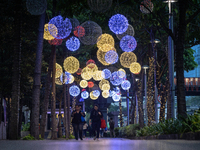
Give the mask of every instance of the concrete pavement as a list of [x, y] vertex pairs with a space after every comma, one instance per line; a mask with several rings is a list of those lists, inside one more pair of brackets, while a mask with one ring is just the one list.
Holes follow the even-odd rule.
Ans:
[[4, 140], [0, 140], [0, 150], [200, 150], [200, 141], [196, 141], [176, 140], [132, 140], [116, 138], [117, 139], [104, 138], [106, 139], [100, 139], [99, 141], [95, 141], [92, 139], [85, 138], [83, 141], [69, 140], [68, 141], [64, 140], [36, 140], [30, 141], [20, 140], [16, 141]]

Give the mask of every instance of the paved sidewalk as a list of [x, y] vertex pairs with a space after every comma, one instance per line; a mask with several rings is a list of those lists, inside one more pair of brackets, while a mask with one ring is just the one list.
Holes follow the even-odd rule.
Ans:
[[94, 141], [93, 139], [89, 139], [87, 138], [82, 141], [71, 140], [65, 141], [67, 140], [40, 140], [30, 141], [20, 140], [16, 141], [4, 140], [0, 140], [0, 150], [200, 150], [200, 141], [196, 141], [176, 140], [137, 140], [119, 139], [121, 138], [115, 139], [105, 138], [98, 141]]

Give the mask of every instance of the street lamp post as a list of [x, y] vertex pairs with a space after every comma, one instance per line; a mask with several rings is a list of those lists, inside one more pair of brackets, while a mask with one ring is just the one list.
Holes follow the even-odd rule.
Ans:
[[[138, 115], [139, 117], [138, 112], [138, 102], [137, 93], [136, 95], [136, 121], [137, 125], [139, 121], [139, 118]], [[139, 80], [139, 78], [135, 78], [136, 82], [136, 84]], [[137, 86], [138, 86], [138, 85], [137, 84]], [[136, 90], [136, 92], [137, 92], [137, 91]]]
[[147, 110], [147, 78], [146, 71], [149, 67], [146, 65], [145, 65], [142, 67], [145, 71], [145, 124], [146, 126], [148, 121]]
[[130, 121], [129, 116], [129, 97], [128, 99], [129, 95], [129, 90], [127, 90], [127, 125], [129, 125], [129, 119]]
[[[169, 77], [170, 87], [170, 91], [171, 107], [171, 117], [174, 118], [175, 116], [175, 103], [174, 98], [175, 94], [174, 83], [174, 52], [173, 41], [170, 35], [168, 38], [168, 57], [169, 73]], [[164, 3], [168, 3], [169, 11], [169, 29], [171, 29], [173, 33], [173, 20], [172, 8], [172, 4], [173, 2], [177, 2], [179, 0], [163, 0]]]

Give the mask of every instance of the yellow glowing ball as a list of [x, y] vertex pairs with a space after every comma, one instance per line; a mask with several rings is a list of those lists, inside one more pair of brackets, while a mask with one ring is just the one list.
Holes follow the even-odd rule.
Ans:
[[52, 40], [55, 38], [50, 34], [49, 29], [49, 25], [52, 30], [52, 32], [55, 36], [56, 38], [57, 34], [57, 29], [55, 25], [53, 24], [45, 24], [44, 29], [44, 33], [43, 38], [46, 40]]
[[88, 82], [85, 80], [81, 80], [80, 85], [81, 88], [86, 88], [88, 86]]
[[121, 54], [120, 58], [120, 62], [123, 67], [128, 68], [129, 68], [132, 63], [137, 61], [137, 59], [136, 55], [132, 52], [125, 52]]
[[108, 98], [109, 96], [109, 91], [104, 91], [103, 90], [102, 95], [104, 98]]
[[66, 71], [72, 74], [76, 72], [77, 72], [78, 68], [79, 70], [80, 65], [78, 59], [74, 58], [76, 57], [71, 56], [69, 57], [68, 57], [64, 60], [64, 64], [63, 64], [65, 71]]
[[81, 77], [85, 80], [90, 80], [92, 77], [91, 71], [92, 72], [90, 68], [86, 67], [82, 69]]
[[56, 67], [55, 78], [58, 78], [62, 75], [63, 71], [62, 67], [57, 63], [56, 62]]
[[100, 50], [103, 52], [107, 52], [111, 50], [117, 51], [116, 50], [113, 46], [108, 44], [106, 44], [102, 45], [99, 49]]
[[103, 84], [102, 89], [103, 91], [107, 91], [110, 90], [110, 84]]
[[100, 36], [99, 36], [97, 44], [98, 49], [99, 48], [105, 44], [108, 44], [112, 46], [113, 48], [115, 44], [114, 38], [109, 34], [105, 34], [107, 33], [103, 34]]
[[122, 78], [126, 75], [126, 71], [123, 69], [121, 68], [117, 71], [119, 71], [118, 74], [119, 77]]
[[70, 77], [69, 84], [72, 84], [74, 81], [74, 76], [73, 75], [69, 75]]
[[61, 78], [55, 78], [55, 83], [58, 85], [62, 85], [63, 84], [60, 79]]
[[105, 84], [110, 84], [108, 80], [102, 79], [99, 83], [99, 87], [102, 91], [102, 86]]
[[134, 74], [139, 74], [141, 70], [141, 65], [139, 63], [135, 62], [131, 64], [129, 70], [130, 68], [130, 71]]
[[102, 72], [103, 71], [95, 71], [93, 75], [93, 79], [96, 81], [99, 81], [103, 79]]
[[87, 70], [93, 75], [97, 70], [98, 72], [98, 68], [96, 64], [92, 63], [91, 63], [86, 66], [86, 67], [90, 68]]
[[95, 100], [99, 97], [95, 97], [93, 94], [93, 91], [91, 92], [90, 93], [90, 98], [93, 100]]

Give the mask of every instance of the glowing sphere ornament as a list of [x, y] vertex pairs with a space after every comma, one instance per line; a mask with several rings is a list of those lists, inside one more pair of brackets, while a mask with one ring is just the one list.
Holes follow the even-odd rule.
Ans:
[[102, 79], [99, 83], [99, 87], [102, 91], [103, 90], [102, 87], [104, 84], [110, 84], [108, 80]]
[[126, 73], [124, 69], [122, 69], [122, 68], [117, 71], [119, 77], [121, 78], [125, 77]]
[[55, 83], [58, 85], [62, 85], [63, 84], [60, 79], [61, 78], [55, 78]]
[[95, 72], [98, 71], [98, 68], [96, 64], [91, 63], [87, 65], [87, 69], [88, 67], [89, 69], [88, 73], [89, 71], [91, 75], [94, 75]]
[[117, 51], [116, 50], [112, 45], [108, 44], [104, 44], [98, 49], [101, 50], [103, 52], [107, 52], [111, 50]]
[[[72, 28], [72, 23], [71, 25], [70, 19], [66, 18], [67, 19], [63, 20], [63, 17], [59, 15], [60, 16], [57, 16], [53, 18], [49, 21], [49, 24], [53, 24], [57, 27], [58, 33], [56, 37], [55, 38], [59, 39], [63, 39], [69, 36], [71, 32]], [[49, 32], [50, 32], [53, 37], [54, 35], [52, 33], [51, 29], [49, 27]]]
[[128, 52], [132, 52], [134, 49], [135, 51], [135, 49], [137, 46], [137, 42], [133, 36], [127, 35], [123, 37], [120, 41], [120, 46], [123, 51]]
[[109, 91], [110, 89], [110, 84], [103, 84], [102, 86], [102, 90], [105, 91]]
[[109, 91], [104, 91], [103, 90], [102, 95], [104, 98], [108, 98], [110, 94]]
[[66, 71], [72, 74], [76, 72], [78, 71], [76, 70], [78, 70], [80, 65], [78, 59], [74, 58], [76, 57], [71, 56], [69, 57], [67, 57], [64, 61], [63, 68], [64, 66], [65, 71]]
[[117, 101], [116, 102], [120, 100], [121, 99], [121, 95], [115, 94], [112, 96], [113, 101]]
[[117, 93], [114, 91], [109, 90], [109, 97], [111, 97]]
[[31, 15], [39, 15], [43, 14], [46, 10], [47, 6], [47, 4], [46, 0], [27, 0], [26, 2], [26, 6], [29, 13], [31, 13]]
[[109, 34], [105, 34], [107, 33], [103, 34], [98, 38], [97, 47], [100, 48], [105, 44], [108, 44], [112, 46], [113, 48], [115, 44], [114, 38]]
[[75, 28], [80, 25], [80, 22], [75, 18], [70, 18], [70, 21], [72, 25], [72, 30], [74, 31]]
[[123, 15], [119, 14], [115, 14], [117, 15], [112, 16], [109, 21], [109, 27], [112, 32], [116, 34], [120, 34], [124, 33], [127, 29], [129, 24], [128, 25], [128, 21], [127, 18]]
[[126, 80], [122, 82], [121, 87], [123, 90], [129, 90], [131, 86], [131, 83], [127, 80]]
[[85, 29], [85, 33], [84, 36], [79, 36], [80, 41], [84, 44], [87, 45], [93, 45], [97, 43], [98, 37], [102, 35], [102, 30], [100, 26], [96, 23], [92, 21], [87, 21], [82, 24], [80, 25]]
[[114, 64], [117, 63], [118, 59], [118, 55], [116, 51], [112, 50], [111, 50], [107, 52], [106, 51], [105, 57], [105, 61], [110, 64]]
[[88, 82], [85, 80], [81, 80], [80, 85], [81, 88], [86, 88], [88, 86]]
[[135, 32], [133, 27], [132, 27], [129, 23], [128, 28], [123, 34], [116, 34], [117, 38], [120, 40], [125, 36], [127, 35], [134, 36]]
[[57, 63], [56, 62], [56, 67], [55, 78], [59, 78], [63, 72], [62, 67]]
[[94, 83], [91, 81], [88, 82], [88, 87], [90, 88], [94, 87]]
[[[51, 27], [53, 32], [51, 33], [54, 34], [56, 37], [57, 35], [57, 29], [55, 25], [51, 24], [45, 24], [44, 29], [44, 33], [43, 38], [46, 40], [53, 40], [55, 37], [51, 35], [48, 29], [48, 26], [51, 26], [50, 29]], [[53, 31], [53, 29], [54, 29], [54, 30]]]
[[76, 28], [75, 26], [74, 32], [73, 32], [76, 37], [83, 37], [85, 34], [85, 29], [81, 26], [77, 26]]
[[130, 71], [134, 74], [139, 74], [141, 70], [141, 65], [139, 63], [135, 62], [131, 64], [129, 70], [130, 68]]
[[112, 5], [112, 1], [114, 0], [99, 0], [101, 1], [97, 0], [87, 0], [89, 6], [91, 10], [97, 13], [101, 13], [106, 12]]
[[51, 40], [48, 41], [50, 45], [61, 45], [62, 43], [62, 39], [53, 38], [55, 39]]
[[72, 75], [68, 75], [70, 76], [69, 80], [69, 84], [72, 84], [74, 81], [74, 76]]
[[138, 61], [137, 60], [137, 59], [136, 55], [132, 52], [125, 52], [121, 54], [120, 58], [120, 62], [123, 67], [128, 68], [130, 67], [131, 63]]
[[[145, 14], [148, 14], [153, 11], [153, 8], [154, 6], [153, 6], [153, 3], [151, 2], [151, 0], [144, 0], [143, 2], [142, 1], [140, 7], [140, 11]], [[146, 6], [146, 7], [143, 6]], [[146, 8], [146, 7], [148, 7]], [[147, 9], [147, 8], [149, 8]]]
[[94, 97], [99, 97], [100, 95], [100, 91], [98, 90], [94, 90], [92, 93]]
[[78, 38], [73, 36], [71, 38], [66, 41], [66, 46], [70, 51], [74, 51], [78, 50], [80, 46], [80, 42]]
[[120, 93], [120, 89], [121, 88], [118, 87], [114, 88], [115, 93], [114, 94], [116, 93], [117, 94], [119, 95]]
[[107, 79], [111, 77], [111, 71], [109, 69], [106, 69], [102, 70], [102, 75], [104, 79]]
[[81, 96], [83, 99], [87, 99], [89, 97], [89, 93], [87, 91], [83, 91], [81, 94]]
[[124, 79], [119, 77], [117, 73], [118, 72], [114, 72], [111, 74], [110, 81], [114, 86], [117, 86], [121, 84]]
[[95, 61], [91, 59], [87, 61], [86, 64], [87, 65], [92, 64], [90, 63], [95, 64]]
[[79, 68], [76, 73], [77, 75], [81, 75], [82, 70], [83, 69]]
[[78, 86], [74, 85], [70, 87], [69, 90], [70, 95], [75, 97], [79, 95], [80, 94], [80, 90]]
[[90, 80], [92, 77], [91, 71], [92, 72], [90, 68], [86, 67], [82, 69], [81, 77], [85, 80]]
[[105, 56], [106, 52], [104, 52], [99, 49], [98, 51], [97, 49], [97, 58], [99, 62], [106, 66], [111, 65], [105, 61]]
[[94, 100], [98, 99], [98, 97], [96, 97], [93, 95], [93, 91], [91, 92], [90, 93], [90, 97], [93, 101]]
[[70, 77], [71, 74], [67, 72], [63, 73], [62, 73], [60, 77], [61, 82], [64, 84], [69, 84], [69, 82], [71, 79], [70, 80], [71, 76]]
[[96, 81], [99, 81], [103, 79], [102, 72], [103, 71], [95, 71], [93, 75], [93, 79]]

